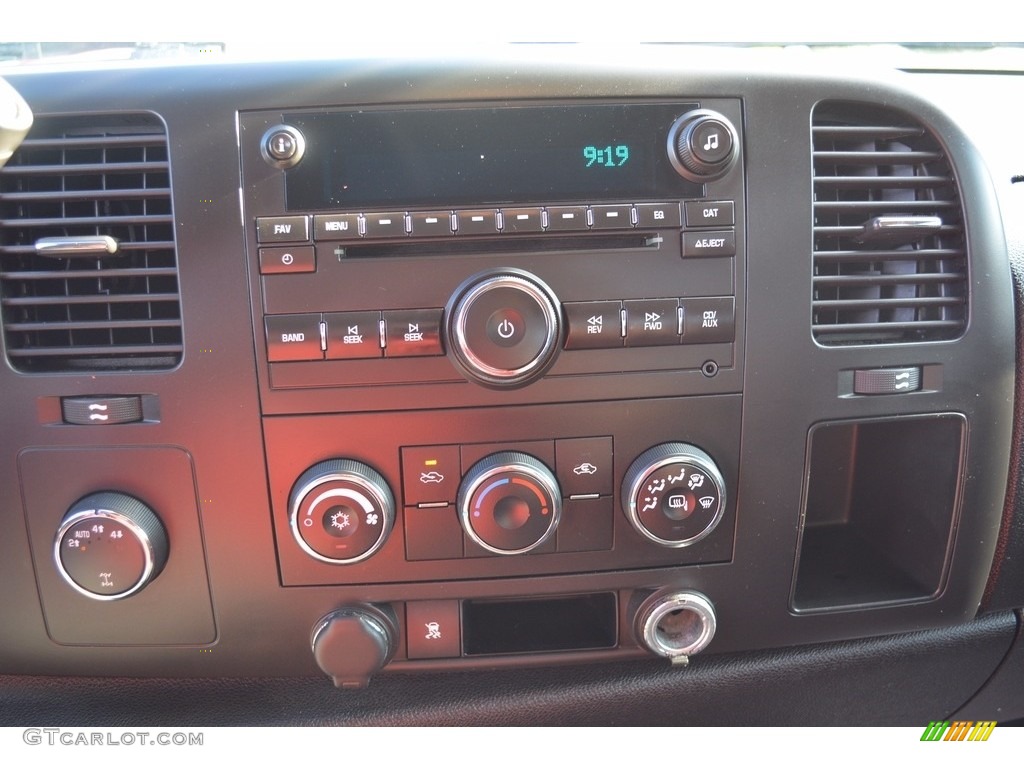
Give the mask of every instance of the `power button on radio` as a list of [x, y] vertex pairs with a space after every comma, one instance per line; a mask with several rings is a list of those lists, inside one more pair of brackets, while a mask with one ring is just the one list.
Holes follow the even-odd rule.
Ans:
[[559, 305], [550, 290], [536, 277], [528, 273], [510, 269], [476, 276], [462, 286], [453, 296], [446, 314], [448, 339], [453, 361], [471, 379], [488, 386], [501, 387], [519, 386], [532, 380], [544, 372], [557, 351], [561, 328]]

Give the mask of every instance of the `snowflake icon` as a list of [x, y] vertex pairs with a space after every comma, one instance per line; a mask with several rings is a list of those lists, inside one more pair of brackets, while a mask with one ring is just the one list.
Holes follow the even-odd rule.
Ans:
[[348, 513], [344, 512], [336, 512], [331, 518], [331, 525], [340, 530], [344, 530], [350, 526], [350, 518]]

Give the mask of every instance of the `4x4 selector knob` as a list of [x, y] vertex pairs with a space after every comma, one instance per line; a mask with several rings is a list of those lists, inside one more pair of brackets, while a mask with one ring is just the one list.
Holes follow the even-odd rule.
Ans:
[[316, 464], [301, 475], [292, 490], [289, 504], [291, 529], [296, 541], [307, 554], [324, 562], [340, 564], [355, 563], [370, 557], [384, 544], [393, 525], [395, 514], [394, 498], [387, 483], [381, 475], [369, 466], [350, 459], [332, 459]]
[[561, 515], [561, 493], [556, 479], [550, 469], [534, 457], [522, 453], [509, 451], [489, 455], [472, 466], [460, 485], [457, 502], [462, 526], [471, 539], [493, 553], [508, 555], [527, 553], [545, 542], [555, 533]]
[[726, 502], [725, 482], [713, 459], [701, 449], [686, 443], [666, 443], [647, 450], [634, 461], [627, 471], [622, 484], [622, 505], [631, 523], [641, 535], [662, 546], [677, 548], [690, 545], [709, 535], [722, 517]]
[[169, 546], [165, 529], [154, 511], [138, 499], [120, 492], [100, 492], [86, 496], [73, 505], [64, 518], [55, 539], [54, 554], [57, 569], [64, 580], [79, 593], [95, 600], [108, 601], [125, 597], [139, 591], [161, 571], [167, 560]]
[[702, 182], [719, 178], [727, 173], [738, 155], [738, 146], [735, 129], [725, 116], [711, 110], [700, 109], [688, 112], [677, 119], [670, 129], [668, 136], [668, 156], [678, 174], [693, 181]]
[[539, 377], [549, 367], [558, 351], [562, 328], [559, 303], [551, 290], [535, 275], [517, 269], [503, 269], [477, 275], [467, 281], [453, 294], [445, 314], [448, 345], [453, 362], [468, 378], [484, 385], [499, 388], [521, 386]]

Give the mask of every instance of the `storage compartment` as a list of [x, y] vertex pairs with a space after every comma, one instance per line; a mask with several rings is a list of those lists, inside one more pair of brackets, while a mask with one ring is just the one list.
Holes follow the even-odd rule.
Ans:
[[546, 652], [614, 648], [617, 642], [616, 630], [617, 614], [615, 593], [598, 593], [586, 595], [529, 600], [471, 600], [463, 602], [462, 617], [464, 654], [468, 656], [497, 654]]
[[862, 605], [928, 599], [941, 593], [959, 502], [959, 478], [965, 440], [965, 418], [959, 414], [934, 414], [892, 419], [818, 424], [810, 431], [804, 517], [792, 604], [796, 611], [824, 610]]

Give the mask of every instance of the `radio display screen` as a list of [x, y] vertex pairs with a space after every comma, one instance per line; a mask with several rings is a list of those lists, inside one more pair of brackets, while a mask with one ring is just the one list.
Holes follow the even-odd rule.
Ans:
[[632, 104], [347, 111], [285, 114], [285, 121], [303, 133], [307, 147], [302, 162], [285, 173], [288, 210], [474, 206], [578, 201], [582, 202], [664, 200], [701, 196], [702, 185], [685, 180], [673, 168], [667, 156], [667, 136], [674, 120], [697, 105], [693, 104]]

